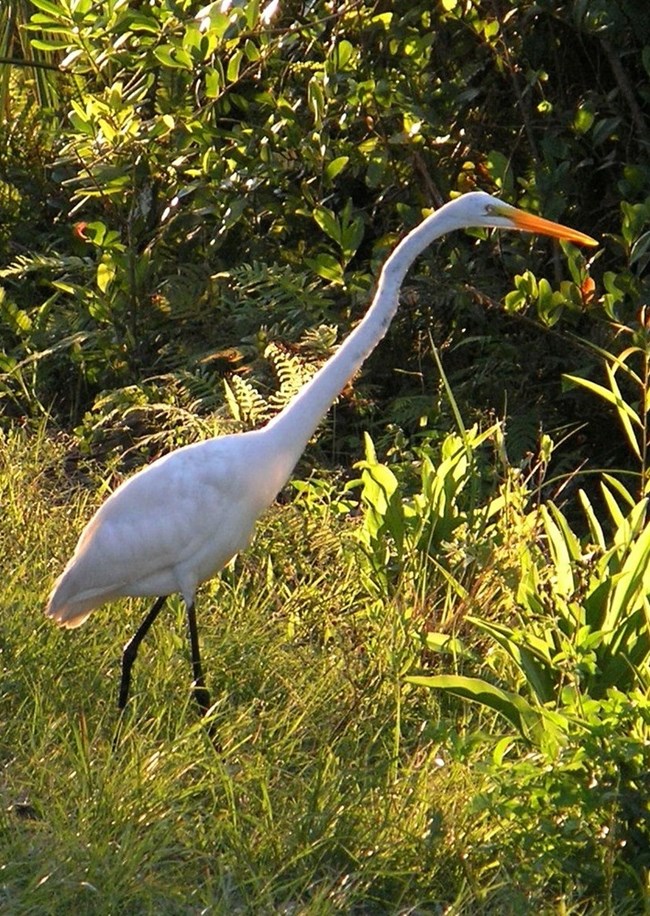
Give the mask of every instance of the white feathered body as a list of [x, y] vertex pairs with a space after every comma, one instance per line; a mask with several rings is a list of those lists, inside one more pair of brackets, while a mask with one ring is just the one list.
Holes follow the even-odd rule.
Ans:
[[273, 499], [285, 480], [264, 468], [263, 435], [249, 433], [217, 438], [184, 447], [152, 463], [118, 487], [89, 521], [81, 535], [76, 550], [55, 585], [46, 612], [64, 627], [78, 627], [94, 608], [122, 596], [155, 596], [179, 593], [190, 602], [199, 584], [210, 578], [250, 542], [256, 520]]

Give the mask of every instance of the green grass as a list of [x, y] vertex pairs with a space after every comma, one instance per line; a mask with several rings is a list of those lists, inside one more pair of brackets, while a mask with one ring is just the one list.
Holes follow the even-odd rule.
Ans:
[[141, 602], [124, 601], [100, 610], [79, 631], [62, 632], [43, 618], [42, 609], [52, 581], [72, 548], [82, 524], [101, 497], [100, 477], [66, 461], [65, 443], [19, 431], [0, 441], [1, 543], [4, 573], [0, 624], [0, 913], [23, 914], [193, 914], [476, 913], [645, 912], [585, 898], [579, 882], [558, 860], [556, 872], [535, 885], [520, 882], [514, 861], [499, 860], [500, 833], [509, 825], [475, 814], [495, 740], [480, 733], [499, 732], [493, 719], [404, 684], [403, 673], [417, 657], [403, 593], [380, 601], [364, 587], [358, 552], [350, 546], [350, 522], [292, 505], [276, 506], [262, 522], [251, 550], [218, 580], [201, 590], [198, 607], [205, 665], [221, 747], [216, 750], [194, 709], [182, 609], [174, 600], [158, 620], [134, 667], [133, 695], [114, 749], [119, 719], [115, 705], [121, 648], [145, 609]]

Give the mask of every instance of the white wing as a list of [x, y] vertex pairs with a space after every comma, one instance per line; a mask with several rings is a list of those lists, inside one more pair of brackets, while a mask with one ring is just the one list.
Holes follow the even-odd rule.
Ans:
[[162, 595], [180, 592], [190, 601], [199, 583], [210, 577], [248, 544], [257, 517], [266, 504], [251, 484], [250, 465], [242, 453], [240, 436], [212, 440], [183, 448], [153, 463], [120, 486], [99, 509], [83, 531], [73, 556], [54, 587], [45, 612], [67, 627], [79, 626], [94, 608], [119, 596]]

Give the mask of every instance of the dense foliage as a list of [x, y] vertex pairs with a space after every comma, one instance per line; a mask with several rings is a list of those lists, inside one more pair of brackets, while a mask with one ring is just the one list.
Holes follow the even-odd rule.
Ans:
[[[623, 451], [598, 430], [604, 421], [595, 399], [558, 389], [562, 370], [598, 376], [601, 356], [579, 345], [575, 335], [600, 344], [611, 342], [619, 323], [642, 338], [650, 174], [645, 159], [644, 106], [648, 93], [647, 15], [634, 4], [458, 3], [313, 5], [237, 3], [106, 3], [20, 3], [3, 31], [14, 67], [4, 66], [6, 131], [2, 154], [5, 207], [2, 394], [13, 415], [46, 411], [75, 424], [96, 403], [85, 430], [132, 405], [138, 418], [161, 401], [213, 411], [224, 398], [219, 380], [236, 370], [267, 399], [274, 382], [262, 359], [268, 342], [297, 346], [300, 365], [323, 358], [332, 339], [317, 328], [336, 326], [342, 335], [365, 306], [379, 261], [401, 232], [454, 193], [478, 186], [603, 237], [605, 248], [587, 279], [581, 256], [570, 255], [570, 274], [548, 244], [504, 236], [490, 245], [456, 237], [423, 258], [388, 343], [356, 390], [357, 412], [381, 404], [381, 429], [413, 431], [424, 414], [434, 423], [442, 407], [430, 396], [436, 385], [429, 334], [442, 344], [457, 396], [468, 410], [508, 416], [515, 459], [536, 446], [539, 423], [562, 430], [589, 415], [588, 447], [575, 435], [569, 447], [575, 456], [589, 453], [596, 464], [621, 463]], [[251, 390], [240, 397], [244, 419], [258, 420]], [[510, 289], [506, 314], [497, 308]], [[542, 325], [529, 321], [536, 307]]]
[[[0, 903], [14, 912], [199, 912], [645, 913], [650, 905], [648, 750], [650, 743], [650, 529], [647, 525], [650, 368], [647, 264], [650, 257], [650, 5], [632, 0], [487, 0], [300, 2], [157, 0], [11, 0], [0, 7], [0, 492], [5, 522], [0, 538], [9, 574], [0, 634], [0, 707], [9, 727], [0, 739]], [[123, 636], [117, 616], [89, 633], [83, 653], [61, 634], [34, 624], [34, 608], [112, 474], [190, 439], [263, 422], [285, 403], [365, 311], [381, 261], [400, 235], [450, 196], [478, 187], [600, 238], [596, 255], [514, 234], [460, 233], [423, 255], [411, 274], [390, 332], [320, 431], [307, 459], [320, 470], [294, 486], [294, 499], [273, 511], [253, 548], [206, 597], [207, 658], [224, 659], [215, 690], [223, 755], [216, 755], [189, 711], [172, 713], [180, 673], [167, 670], [178, 649], [175, 634], [161, 630], [150, 675], [160, 685], [149, 703], [144, 683], [115, 765], [109, 751], [113, 712], [103, 676]], [[358, 479], [343, 482], [335, 469], [357, 461]], [[70, 770], [79, 796], [71, 809]]]

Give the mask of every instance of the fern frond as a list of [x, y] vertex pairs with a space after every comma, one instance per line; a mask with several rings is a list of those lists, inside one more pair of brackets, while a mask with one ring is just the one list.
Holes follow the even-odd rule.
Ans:
[[[278, 388], [265, 398], [253, 384], [238, 375], [232, 376], [230, 385], [225, 381], [226, 400], [233, 418], [254, 426], [269, 419], [282, 410], [311, 378], [330, 354], [331, 348], [336, 339], [338, 329], [324, 325], [306, 332], [295, 346], [294, 351], [290, 351], [274, 342], [268, 344], [263, 355], [270, 363], [278, 382]], [[314, 353], [319, 356], [314, 360]]]
[[273, 264], [269, 265], [254, 262], [250, 264], [242, 264], [213, 276], [212, 279], [220, 285], [222, 294], [230, 309], [236, 312], [254, 311], [258, 323], [264, 323], [268, 317], [274, 326], [286, 328], [294, 336], [329, 314], [334, 302], [330, 293], [322, 289], [318, 280], [313, 275], [306, 272], [298, 272], [291, 266]]
[[270, 343], [267, 347], [265, 353], [265, 358], [269, 359], [280, 384], [280, 389], [292, 394], [296, 392], [308, 379], [312, 375], [314, 370], [308, 365], [303, 357], [297, 354], [291, 354], [285, 349], [274, 343]]
[[57, 273], [87, 269], [93, 266], [90, 260], [75, 256], [53, 255], [42, 255], [35, 253], [18, 255], [10, 264], [0, 270], [0, 278], [22, 278], [31, 273], [46, 271], [53, 273]]
[[234, 375], [229, 383], [224, 381], [226, 400], [234, 419], [242, 422], [249, 426], [256, 426], [270, 418], [271, 414], [268, 404], [256, 388], [249, 382], [238, 375]]
[[308, 329], [303, 335], [299, 344], [300, 349], [305, 349], [322, 356], [329, 357], [338, 339], [338, 328], [334, 325], [328, 325], [322, 324], [314, 328]]

